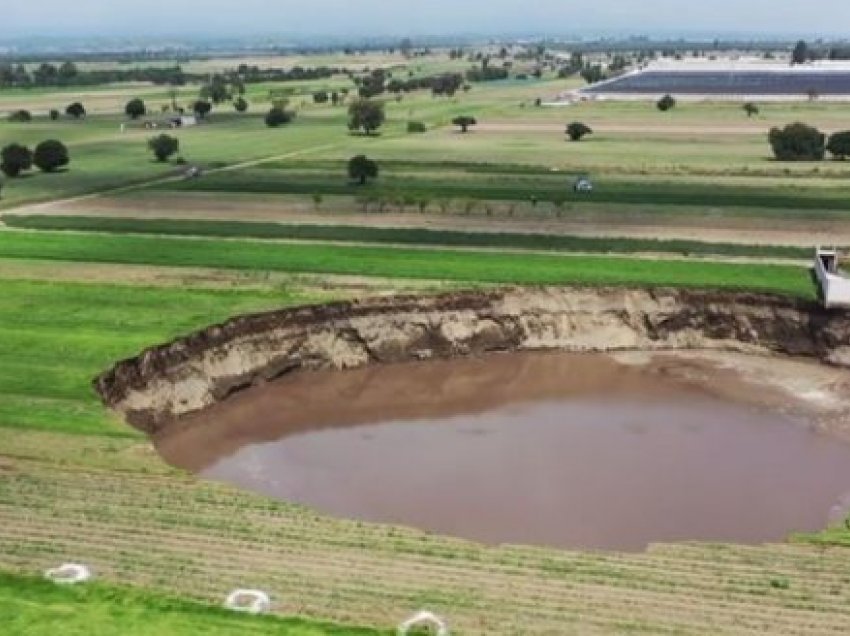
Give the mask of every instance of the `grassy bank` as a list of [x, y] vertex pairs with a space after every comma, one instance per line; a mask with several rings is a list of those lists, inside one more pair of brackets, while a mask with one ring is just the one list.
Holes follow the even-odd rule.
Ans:
[[245, 616], [207, 605], [150, 593], [135, 589], [97, 583], [65, 588], [40, 579], [0, 572], [0, 615], [2, 619], [2, 633], [7, 636], [40, 636], [96, 634], [100, 636], [151, 636], [155, 635], [182, 636], [201, 634], [208, 636], [240, 635], [333, 636], [374, 636], [391, 633], [369, 629], [348, 627], [299, 619]]
[[505, 284], [560, 284], [674, 286], [766, 291], [813, 299], [815, 292], [806, 269], [790, 266], [671, 261], [595, 256], [572, 256], [397, 248], [280, 244], [253, 241], [35, 232], [0, 232], [0, 258], [16, 258], [105, 263], [209, 267], [306, 273], [333, 274]]
[[80, 435], [134, 436], [132, 430], [109, 416], [99, 404], [90, 386], [91, 379], [115, 360], [135, 354], [145, 347], [236, 314], [309, 301], [311, 297], [285, 290], [278, 292], [159, 288], [110, 284], [56, 283], [42, 281], [8, 280], [2, 282], [3, 292], [0, 299], [0, 427], [70, 432]]
[[617, 238], [601, 238], [544, 234], [493, 232], [469, 232], [412, 228], [381, 228], [356, 226], [302, 225], [254, 222], [170, 219], [145, 220], [122, 218], [35, 215], [27, 216], [3, 215], [2, 222], [12, 228], [43, 230], [69, 230], [95, 232], [234, 238], [279, 239], [465, 247], [507, 248], [549, 251], [609, 253], [662, 253], [686, 256], [722, 256], [803, 259], [811, 257], [812, 250], [805, 247], [711, 243], [692, 240], [672, 240]]

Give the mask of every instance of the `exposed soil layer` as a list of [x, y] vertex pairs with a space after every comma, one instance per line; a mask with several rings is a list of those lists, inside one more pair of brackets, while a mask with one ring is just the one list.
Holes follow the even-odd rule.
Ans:
[[546, 350], [595, 351], [723, 350], [750, 353], [774, 353], [810, 357], [829, 364], [850, 367], [850, 312], [823, 309], [818, 303], [774, 295], [669, 289], [632, 290], [619, 288], [523, 288], [506, 290], [459, 292], [427, 297], [391, 297], [298, 308], [239, 317], [143, 352], [138, 357], [121, 362], [95, 380], [95, 385], [104, 402], [141, 430], [153, 434], [180, 417], [204, 409], [244, 389], [273, 380], [293, 371], [356, 368], [370, 364], [476, 355], [496, 351]]

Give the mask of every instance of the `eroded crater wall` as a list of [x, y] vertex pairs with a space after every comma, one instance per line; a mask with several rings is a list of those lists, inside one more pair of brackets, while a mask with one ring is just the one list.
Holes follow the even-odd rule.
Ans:
[[137, 357], [119, 363], [96, 379], [94, 386], [106, 405], [122, 414], [133, 425], [152, 434], [180, 416], [199, 411], [240, 390], [300, 369], [354, 368], [368, 364], [480, 354], [493, 351], [542, 350], [598, 351], [684, 349], [714, 349], [809, 356], [834, 365], [850, 366], [850, 313], [824, 309], [816, 303], [772, 295], [668, 289], [576, 288], [572, 287], [457, 292], [435, 296], [382, 298], [290, 309], [238, 317], [144, 352]]

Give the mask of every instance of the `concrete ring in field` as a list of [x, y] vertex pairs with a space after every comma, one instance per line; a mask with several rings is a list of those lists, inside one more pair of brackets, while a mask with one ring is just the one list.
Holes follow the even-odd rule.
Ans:
[[87, 566], [79, 564], [69, 563], [65, 563], [58, 567], [47, 570], [44, 574], [45, 578], [59, 584], [77, 584], [89, 581], [92, 577], [92, 572]]
[[412, 628], [423, 626], [429, 626], [435, 630], [437, 636], [449, 636], [450, 632], [447, 623], [441, 618], [432, 612], [426, 611], [420, 611], [399, 625], [397, 630], [398, 636], [406, 636]]
[[271, 601], [269, 595], [261, 590], [241, 589], [236, 589], [228, 595], [224, 604], [226, 608], [235, 611], [244, 612], [252, 614], [260, 614], [268, 612], [271, 607]]

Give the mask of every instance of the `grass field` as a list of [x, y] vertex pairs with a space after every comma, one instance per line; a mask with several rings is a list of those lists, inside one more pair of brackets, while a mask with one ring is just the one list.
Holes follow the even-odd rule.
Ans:
[[221, 609], [174, 598], [159, 596], [134, 589], [98, 584], [64, 589], [40, 579], [0, 573], [0, 613], [3, 617], [3, 633], [9, 636], [45, 636], [60, 633], [70, 636], [96, 633], [103, 636], [151, 636], [164, 634], [179, 636], [203, 633], [212, 636], [220, 636], [238, 633], [289, 636], [367, 636], [392, 633], [326, 624], [298, 619], [258, 618], [239, 616]]
[[142, 234], [231, 238], [246, 238], [402, 244], [408, 245], [503, 248], [551, 251], [617, 253], [650, 253], [689, 256], [718, 256], [805, 259], [811, 257], [811, 249], [802, 247], [699, 242], [701, 241], [602, 238], [540, 234], [496, 232], [465, 232], [411, 228], [388, 228], [316, 225], [295, 225], [272, 223], [175, 219], [158, 219], [148, 220], [96, 217], [62, 216], [23, 216], [5, 215], [0, 218], [7, 227], [35, 230], [66, 230], [120, 234]]
[[[349, 136], [344, 108], [312, 104], [311, 90], [353, 86], [349, 78], [248, 86], [249, 114], [239, 115], [223, 104], [205, 124], [178, 131], [183, 158], [206, 169], [203, 178], [189, 182], [177, 179], [178, 166], [153, 163], [144, 143], [154, 133], [134, 126], [121, 133], [123, 103], [139, 95], [156, 111], [171, 98], [165, 88], [145, 85], [0, 91], [0, 112], [29, 107], [38, 116], [28, 125], [0, 120], [0, 144], [58, 138], [68, 145], [73, 160], [68, 171], [2, 180], [0, 259], [0, 634], [383, 634], [415, 610], [437, 610], [462, 634], [738, 634], [846, 634], [850, 623], [850, 531], [840, 526], [775, 545], [656, 544], [641, 554], [597, 553], [514, 546], [490, 547], [402, 528], [338, 519], [199, 479], [165, 466], [147, 440], [101, 408], [89, 383], [115, 360], [236, 314], [378, 293], [504, 284], [663, 285], [768, 291], [812, 300], [816, 294], [806, 268], [766, 260], [809, 258], [810, 231], [831, 238], [850, 215], [845, 183], [850, 171], [844, 162], [783, 164], [770, 160], [767, 129], [801, 119], [830, 131], [846, 127], [846, 106], [819, 102], [763, 105], [760, 116], [748, 120], [738, 104], [691, 103], [662, 115], [652, 104], [601, 102], [558, 108], [533, 107], [578, 82], [554, 80], [549, 71], [542, 80], [485, 83], [448, 100], [417, 92], [387, 103], [388, 119], [380, 137]], [[392, 67], [394, 73], [421, 75], [468, 67], [441, 53], [411, 60], [385, 54], [266, 58], [248, 63]], [[278, 619], [245, 619], [214, 608], [234, 587], [259, 587], [272, 593]], [[99, 578], [94, 586], [69, 591], [32, 579], [44, 569], [69, 560], [92, 564]], [[293, 89], [290, 106], [299, 112], [293, 124], [273, 131], [261, 122], [273, 88]], [[365, 189], [348, 184], [345, 163], [360, 152], [378, 161], [382, 174]], [[91, 113], [85, 121], [50, 121], [43, 113], [81, 98]], [[582, 144], [566, 143], [562, 128], [577, 119], [597, 130]], [[191, 73], [228, 69], [241, 59], [186, 61]], [[450, 121], [457, 114], [473, 114], [481, 124], [466, 136], [453, 131]], [[609, 234], [615, 222], [648, 227], [641, 239]], [[570, 189], [577, 174], [590, 174], [597, 188], [581, 198]], [[804, 237], [783, 244], [771, 244], [768, 231], [779, 226]], [[398, 227], [377, 227], [378, 208], [404, 218]], [[576, 237], [558, 228], [584, 219], [586, 233]], [[428, 133], [406, 134], [409, 120], [425, 121]], [[197, 96], [197, 85], [178, 90], [182, 104]], [[723, 228], [731, 240], [706, 239], [711, 228]], [[299, 224], [276, 223], [297, 210]], [[666, 240], [666, 228], [677, 228], [678, 240]], [[536, 233], [512, 231], [514, 220]], [[92, 194], [71, 204], [60, 200]]]
[[252, 241], [56, 233], [4, 232], [0, 234], [0, 258], [38, 259], [68, 261], [284, 271], [292, 273], [316, 273], [398, 278], [462, 281], [470, 283], [689, 286], [722, 289], [747, 289], [780, 293], [813, 299], [815, 292], [807, 269], [797, 266], [679, 261], [658, 261], [620, 257], [504, 253], [382, 247], [360, 247]]

